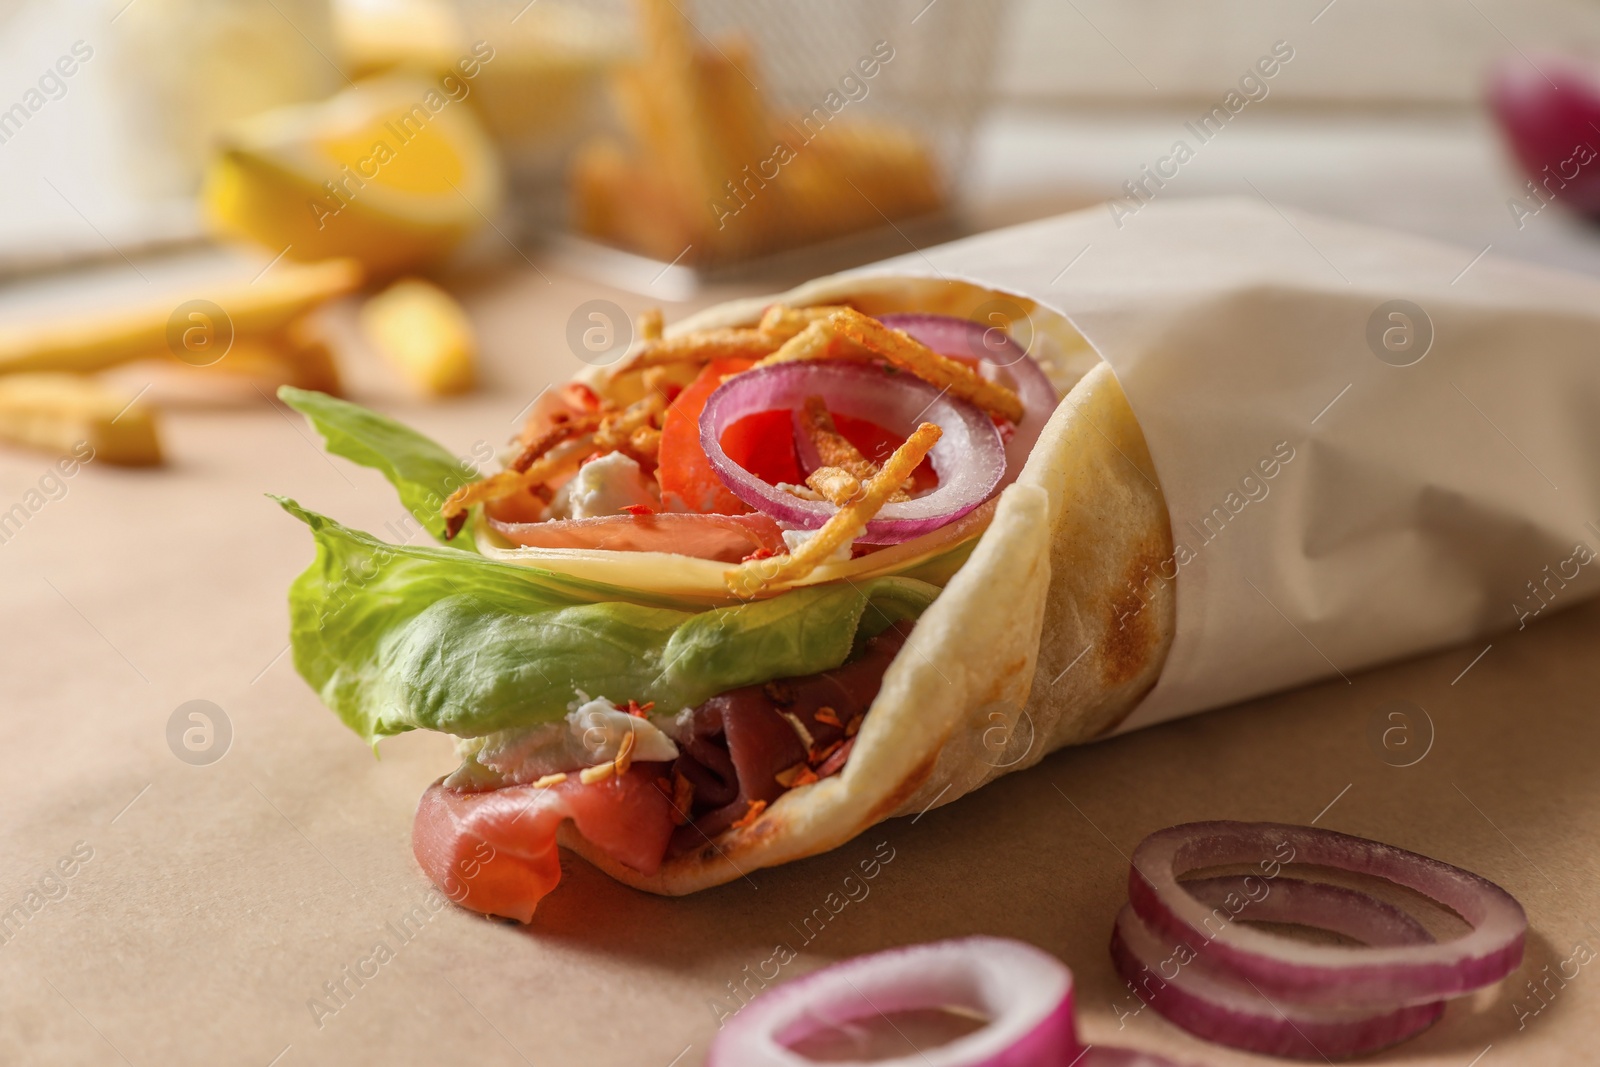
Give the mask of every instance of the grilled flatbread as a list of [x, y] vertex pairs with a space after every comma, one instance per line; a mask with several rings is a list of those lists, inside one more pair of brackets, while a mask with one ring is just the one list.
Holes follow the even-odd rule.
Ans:
[[914, 310], [967, 316], [988, 301], [1004, 298], [1027, 310], [1035, 332], [1032, 352], [1059, 385], [1073, 383], [1045, 429], [1018, 481], [1002, 493], [992, 521], [973, 551], [923, 616], [889, 669], [841, 774], [786, 792], [752, 824], [723, 833], [699, 849], [667, 860], [655, 875], [644, 876], [595, 850], [568, 825], [561, 841], [622, 882], [651, 892], [681, 895], [737, 879], [753, 868], [772, 866], [833, 849], [884, 819], [951, 802], [1004, 774], [1030, 766], [1058, 747], [1095, 738], [1115, 727], [1156, 683], [1175, 631], [1175, 583], [1144, 580], [1173, 556], [1168, 511], [1142, 434], [1116, 378], [1063, 317], [1026, 301], [963, 283], [884, 277], [822, 280], [788, 294], [716, 308], [677, 327], [686, 330], [753, 323], [770, 302], [794, 305], [849, 303], [872, 315]]

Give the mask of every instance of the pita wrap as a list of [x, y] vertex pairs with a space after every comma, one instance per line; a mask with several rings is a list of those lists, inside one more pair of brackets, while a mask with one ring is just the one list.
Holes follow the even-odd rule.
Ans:
[[[1593, 347], [1600, 321], [1600, 283], [1461, 249], [1282, 211], [1250, 200], [1147, 204], [1131, 222], [1093, 210], [990, 233], [776, 295], [716, 306], [667, 332], [753, 325], [775, 301], [794, 307], [848, 303], [864, 314], [941, 313], [992, 326], [995, 308], [1063, 395], [1016, 481], [984, 508], [922, 539], [816, 570], [799, 588], [819, 597], [889, 573], [940, 586], [891, 664], [840, 773], [788, 791], [696, 850], [674, 853], [650, 876], [611, 860], [565, 825], [560, 840], [621, 881], [655, 893], [684, 894], [835, 847], [883, 819], [949, 802], [1058, 748], [1514, 626], [1521, 632], [1545, 613], [1600, 593], [1600, 498], [1590, 413], [1578, 400], [1600, 389]], [[730, 604], [723, 565], [679, 556], [516, 547], [479, 532], [477, 545], [496, 583], [508, 563], [537, 568], [570, 600], [596, 584], [695, 608]], [[336, 709], [344, 661], [300, 654], [295, 661]], [[375, 435], [354, 428], [339, 453], [365, 462]], [[358, 561], [400, 551], [364, 541], [345, 551]], [[442, 457], [420, 448], [408, 468], [434, 472]], [[369, 739], [395, 729], [345, 718]], [[339, 607], [343, 587], [307, 589]], [[307, 610], [307, 633], [325, 621]]]
[[[985, 311], [1001, 301], [1027, 320], [1027, 337], [1014, 335], [1062, 395], [1013, 483], [982, 507], [921, 537], [819, 568], [777, 597], [857, 594], [866, 597], [848, 631], [893, 621], [871, 596], [894, 582], [921, 590], [917, 621], [889, 664], [840, 771], [783, 792], [698, 847], [677, 845], [651, 874], [585, 837], [566, 816], [545, 819], [561, 842], [623, 882], [653, 892], [682, 895], [837, 846], [883, 819], [948, 803], [1010, 771], [1031, 766], [1057, 747], [1098, 736], [1117, 725], [1156, 683], [1173, 637], [1176, 612], [1171, 582], [1146, 601], [1130, 594], [1133, 580], [1173, 552], [1167, 510], [1147, 446], [1117, 379], [1065, 317], [1020, 296], [969, 283], [881, 275], [824, 279], [776, 297], [721, 306], [678, 325], [674, 332], [754, 324], [769, 305], [851, 305], [868, 316], [925, 312], [985, 323]], [[319, 558], [292, 590], [296, 665], [346, 723], [369, 740], [420, 727], [462, 737], [467, 762], [426, 796], [414, 843], [425, 868], [442, 884], [482, 865], [454, 851], [461, 842], [489, 843], [467, 808], [519, 780], [478, 777], [477, 740], [525, 729], [528, 702], [572, 698], [562, 679], [620, 697], [644, 693], [628, 665], [649, 657], [603, 651], [655, 627], [713, 618], [700, 609], [745, 604], [728, 588], [728, 563], [667, 553], [531, 547], [510, 543], [487, 522], [474, 523], [474, 553], [388, 545], [285, 502], [319, 537]], [[460, 483], [443, 448], [379, 416], [325, 397], [291, 391], [284, 397], [311, 417], [335, 452], [384, 470], [410, 505], [439, 522], [438, 488]], [[761, 647], [737, 644], [712, 620], [706, 644], [743, 666], [744, 685], [811, 673], [766, 666]], [[518, 856], [524, 836], [548, 885], [559, 878], [548, 828], [533, 834], [515, 811], [493, 844]], [[611, 631], [557, 619], [565, 605], [586, 603], [624, 617]], [[713, 687], [691, 701], [662, 689], [667, 715], [726, 689]], [[605, 662], [586, 670], [569, 666], [587, 645]], [[514, 890], [520, 877], [507, 866], [491, 876]], [[462, 814], [447, 814], [446, 794], [462, 798]], [[625, 380], [606, 395], [628, 404]], [[656, 678], [669, 675], [678, 661], [668, 658]], [[534, 904], [509, 902], [525, 918]]]
[[1132, 579], [1172, 553], [1172, 537], [1164, 499], [1143, 436], [1116, 379], [1065, 319], [1020, 297], [965, 283], [876, 277], [822, 280], [785, 294], [715, 308], [677, 326], [680, 331], [751, 324], [771, 302], [798, 306], [847, 302], [870, 315], [920, 311], [968, 317], [999, 298], [1019, 303], [1034, 322], [1033, 354], [1057, 383], [1074, 382], [1041, 435], [1018, 481], [1001, 494], [992, 520], [970, 555], [919, 621], [887, 672], [842, 773], [782, 794], [751, 826], [729, 830], [698, 850], [669, 859], [650, 877], [614, 861], [566, 825], [561, 842], [622, 882], [652, 892], [681, 895], [736, 879], [750, 871], [833, 849], [882, 820], [950, 802], [1009, 772], [1033, 765], [1054, 749], [1098, 736], [1117, 725], [1155, 684], [1175, 631], [1174, 589], [1170, 582], [1142, 607], [1129, 591]]

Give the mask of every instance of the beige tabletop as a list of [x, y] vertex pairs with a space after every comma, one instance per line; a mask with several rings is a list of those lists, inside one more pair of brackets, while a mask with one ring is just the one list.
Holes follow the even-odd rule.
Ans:
[[[1526, 904], [1533, 924], [1527, 963], [1498, 993], [1452, 1006], [1439, 1026], [1378, 1061], [1465, 1066], [1472, 1063], [1586, 1064], [1600, 981], [1582, 972], [1521, 1027], [1512, 1001], [1537, 1009], [1523, 981], [1595, 937], [1600, 724], [1591, 709], [1600, 683], [1600, 608], [1579, 608], [1475, 645], [1057, 755], [952, 806], [887, 823], [840, 850], [685, 899], [659, 899], [619, 886], [569, 856], [563, 885], [526, 929], [447, 909], [405, 925], [430, 888], [409, 854], [410, 817], [421, 789], [451, 765], [447, 742], [420, 732], [385, 741], [379, 761], [318, 702], [285, 656], [285, 587], [312, 554], [307, 532], [262, 495], [279, 491], [354, 525], [380, 532], [403, 513], [377, 475], [325, 457], [297, 418], [263, 400], [240, 411], [183, 414], [167, 420], [170, 467], [141, 473], [88, 465], [0, 549], [5, 740], [0, 758], [0, 1062], [59, 1064], [565, 1063], [651, 1065], [700, 1063], [730, 991], [786, 945], [799, 953], [784, 976], [887, 946], [978, 932], [1025, 938], [1060, 956], [1076, 971], [1087, 1038], [1179, 1052], [1202, 1065], [1253, 1061], [1186, 1037], [1149, 1012], [1117, 1020], [1134, 1006], [1112, 973], [1105, 944], [1123, 896], [1128, 854], [1146, 832], [1187, 819], [1228, 818], [1306, 822], [1375, 837], [1463, 865], [1502, 883]], [[465, 453], [480, 439], [498, 445], [541, 385], [575, 366], [563, 339], [570, 309], [599, 295], [636, 310], [644, 299], [529, 271], [466, 281], [472, 312], [488, 338], [489, 387], [470, 399], [429, 407], [402, 399], [371, 366], [356, 365], [363, 396]], [[223, 758], [202, 766], [180, 760], [167, 740], [169, 718], [191, 699], [217, 704], [232, 734]], [[1407, 767], [1368, 738], [1372, 716], [1397, 699], [1425, 708], [1435, 737], [1413, 712], [1417, 764]], [[21, 498], [46, 472], [43, 456], [0, 453], [0, 506]], [[889, 858], [851, 901], [842, 880], [872, 855]], [[368, 963], [379, 940], [393, 950], [372, 976]]]
[[[429, 885], [410, 857], [410, 820], [419, 792], [453, 763], [443, 738], [417, 733], [385, 741], [377, 761], [297, 677], [286, 653], [286, 585], [312, 557], [308, 533], [262, 494], [279, 493], [381, 536], [405, 514], [378, 475], [325, 456], [299, 418], [261, 398], [238, 410], [177, 413], [166, 419], [167, 468], [138, 473], [92, 464], [57, 485], [44, 455], [0, 451], [0, 513], [38, 488], [47, 502], [0, 545], [0, 813], [0, 1063], [269, 1065], [391, 1063], [679, 1065], [700, 1063], [737, 986], [785, 947], [797, 951], [782, 977], [888, 946], [979, 932], [1025, 938], [1072, 965], [1087, 1039], [1164, 1050], [1201, 1065], [1266, 1062], [1195, 1041], [1135, 1005], [1112, 972], [1106, 942], [1124, 894], [1128, 854], [1145, 833], [1179, 821], [1225, 818], [1306, 822], [1389, 841], [1469, 868], [1503, 884], [1528, 907], [1532, 931], [1524, 967], [1497, 990], [1453, 1005], [1433, 1031], [1373, 1061], [1429, 1065], [1590, 1064], [1600, 982], [1587, 968], [1537, 1001], [1524, 983], [1600, 939], [1600, 777], [1592, 768], [1599, 752], [1600, 607], [1578, 607], [1473, 645], [1055, 755], [956, 804], [887, 823], [839, 850], [682, 900], [656, 898], [620, 886], [569, 856], [562, 885], [527, 928], [426, 907]], [[486, 341], [487, 386], [471, 398], [430, 406], [409, 399], [359, 353], [351, 365], [354, 394], [466, 454], [481, 440], [499, 446], [538, 389], [578, 368], [564, 338], [568, 315], [584, 301], [604, 297], [632, 312], [655, 301], [575, 280], [535, 254], [539, 266], [455, 279]], [[179, 706], [199, 699], [217, 705], [210, 763], [167, 738]], [[1403, 756], [1371, 738], [1395, 701], [1410, 701]], [[844, 879], [875, 856], [877, 876], [843, 895]], [[746, 291], [724, 288], [669, 309], [670, 316]]]

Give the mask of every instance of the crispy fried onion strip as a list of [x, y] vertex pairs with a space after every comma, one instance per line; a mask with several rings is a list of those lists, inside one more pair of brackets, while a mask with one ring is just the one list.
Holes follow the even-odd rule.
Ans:
[[485, 479], [462, 486], [449, 496], [441, 508], [441, 514], [446, 519], [446, 539], [452, 539], [463, 526], [471, 506], [505, 498], [536, 487], [551, 479], [576, 470], [585, 458], [594, 452], [595, 434], [586, 434], [556, 445], [522, 471], [510, 469], [499, 472]]
[[838, 549], [857, 537], [928, 453], [942, 434], [938, 425], [924, 422], [886, 462], [881, 471], [859, 486], [859, 491], [814, 534], [790, 554], [745, 562], [724, 572], [725, 583], [735, 595], [746, 598], [796, 582], [806, 577]]
[[[866, 457], [845, 437], [838, 431], [832, 416], [820, 396], [807, 397], [800, 414], [800, 427], [816, 449], [823, 466], [842, 469], [859, 481], [866, 481], [878, 473], [879, 467]], [[902, 502], [911, 498], [903, 485], [891, 498], [889, 502]], [[815, 485], [808, 476], [807, 485], [827, 497], [827, 492]]]
[[652, 341], [661, 339], [663, 335], [664, 319], [662, 310], [658, 307], [652, 307], [641, 311], [638, 317], [637, 328], [637, 333], [640, 339], [646, 341]]
[[645, 431], [655, 432], [654, 442], [659, 443], [659, 433], [655, 424], [666, 408], [666, 398], [659, 392], [653, 391], [620, 413], [606, 416], [595, 435], [596, 452], [603, 453], [614, 451], [628, 451], [636, 437], [643, 442], [653, 439]]
[[[613, 411], [598, 417], [598, 425], [593, 431], [555, 441], [536, 454], [534, 446], [542, 444], [559, 429], [584, 422], [583, 417], [559, 424], [524, 450], [510, 468], [457, 489], [443, 504], [441, 512], [446, 521], [446, 537], [453, 538], [463, 527], [470, 506], [494, 501], [537, 488], [554, 478], [575, 471], [588, 456], [620, 451], [637, 460], [653, 463], [659, 444], [659, 430], [654, 424], [664, 410], [667, 401], [660, 393], [653, 393], [619, 412]], [[528, 453], [534, 453], [520, 470], [517, 465]]]
[[[1014, 390], [987, 380], [966, 364], [935, 352], [902, 331], [887, 327], [870, 317], [849, 308], [840, 308], [825, 318], [813, 322], [756, 365], [761, 366], [798, 360], [829, 358], [860, 358], [862, 354], [884, 360], [957, 397], [971, 402], [990, 415], [1018, 422], [1023, 414], [1023, 405]], [[841, 338], [853, 344], [840, 346], [831, 342]]]
[[771, 354], [814, 321], [818, 321], [845, 308], [826, 306], [798, 309], [775, 305], [767, 309], [756, 328], [723, 328], [698, 331], [671, 338], [660, 336], [658, 322], [641, 317], [640, 330], [641, 345], [632, 355], [614, 368], [609, 375], [613, 378], [655, 367], [685, 363], [698, 365], [725, 358], [760, 359]]
[[812, 472], [806, 479], [806, 484], [824, 499], [838, 507], [844, 507], [859, 494], [861, 487], [861, 480], [852, 471], [834, 466], [823, 466]]
[[812, 322], [826, 319], [835, 313], [849, 309], [842, 305], [823, 305], [797, 309], [780, 304], [768, 307], [757, 327], [775, 338], [781, 343], [798, 334]]
[[729, 358], [758, 359], [774, 351], [780, 342], [758, 329], [748, 328], [723, 328], [695, 332], [671, 338], [646, 340], [635, 354], [615, 367], [609, 375], [613, 378], [652, 367], [681, 363], [702, 364], [713, 360]]
[[579, 414], [575, 416], [562, 413], [544, 433], [526, 443], [523, 449], [509, 465], [509, 471], [526, 472], [532, 464], [562, 442], [598, 429], [603, 417], [599, 412]]

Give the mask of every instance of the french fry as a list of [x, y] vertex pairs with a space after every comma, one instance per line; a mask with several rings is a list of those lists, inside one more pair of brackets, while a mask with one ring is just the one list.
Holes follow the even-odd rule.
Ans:
[[934, 164], [922, 139], [906, 128], [856, 117], [828, 126], [826, 136], [813, 138], [784, 169], [783, 181], [789, 194], [790, 226], [798, 240], [817, 240], [831, 235], [883, 227], [886, 220], [933, 214], [943, 206], [944, 192]]
[[[40, 372], [91, 372], [169, 351], [169, 329], [176, 308], [169, 302], [97, 315], [89, 314], [0, 330], [0, 374]], [[308, 264], [280, 263], [253, 284], [241, 282], [201, 295], [222, 310], [226, 322], [217, 322], [203, 311], [191, 312], [193, 324], [209, 341], [226, 329], [235, 337], [276, 334], [313, 307], [357, 289], [362, 277], [360, 266], [351, 260], [337, 259]]]
[[[300, 388], [315, 390], [338, 396], [343, 394], [342, 380], [330, 341], [323, 329], [319, 315], [308, 313], [292, 321], [279, 334], [267, 336], [264, 340], [292, 369], [293, 379], [290, 383]], [[220, 365], [226, 364], [228, 360], [224, 358]]]
[[937, 442], [942, 432], [936, 424], [922, 423], [853, 499], [832, 516], [815, 534], [789, 555], [745, 562], [724, 572], [725, 584], [736, 596], [747, 598], [798, 582], [812, 572], [840, 547], [856, 538]]
[[89, 377], [59, 373], [33, 373], [0, 376], [0, 439], [31, 447], [70, 454], [86, 443], [97, 462], [131, 466], [155, 465], [163, 461], [153, 412], [126, 396]]
[[164, 355], [123, 364], [94, 376], [104, 384], [129, 396], [142, 391], [141, 403], [158, 410], [181, 409], [219, 410], [250, 407], [261, 404], [262, 396], [271, 396], [283, 384], [303, 388], [319, 388], [305, 382], [297, 366], [261, 344], [236, 343], [225, 360], [213, 366], [199, 368], [182, 365]]
[[402, 279], [365, 303], [360, 312], [360, 324], [369, 342], [413, 388], [424, 395], [443, 396], [470, 391], [476, 382], [476, 340], [470, 324], [458, 302], [441, 288], [420, 279]]
[[[886, 220], [935, 212], [946, 198], [929, 146], [916, 133], [903, 127], [853, 118], [829, 127], [827, 138], [814, 137], [815, 114], [829, 122], [819, 107], [798, 116], [774, 115], [754, 80], [754, 54], [747, 39], [723, 35], [706, 48], [677, 0], [638, 0], [641, 58], [614, 73], [613, 88], [627, 144], [599, 134], [578, 150], [569, 174], [577, 224], [582, 231], [666, 261], [700, 264], [726, 262], [883, 225]], [[781, 179], [766, 171], [764, 160], [784, 167]]]

